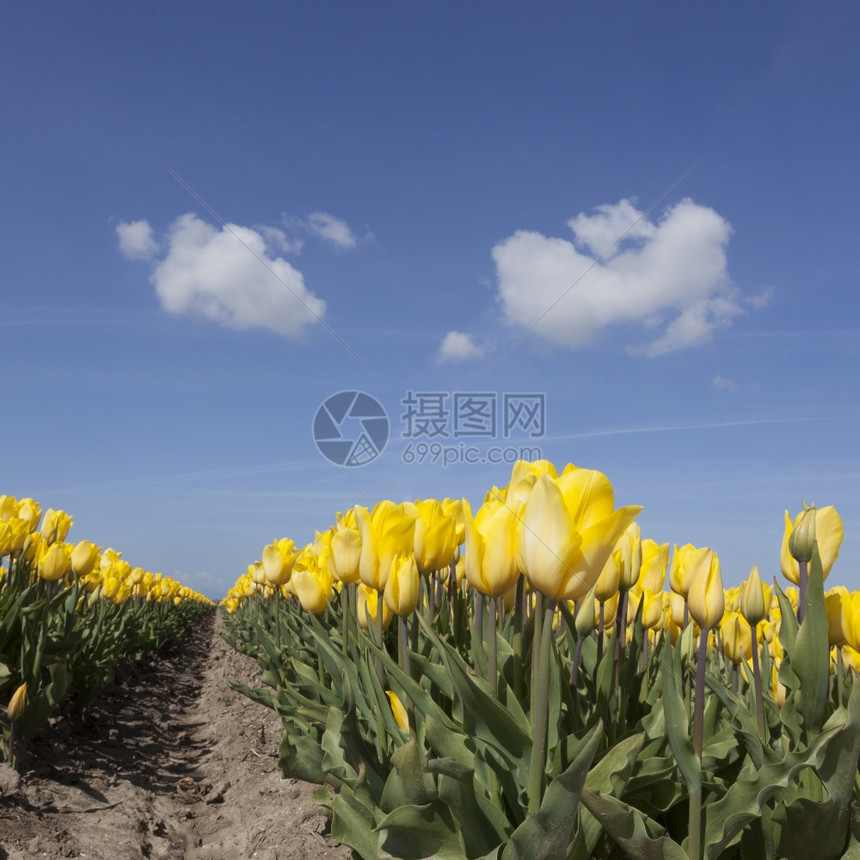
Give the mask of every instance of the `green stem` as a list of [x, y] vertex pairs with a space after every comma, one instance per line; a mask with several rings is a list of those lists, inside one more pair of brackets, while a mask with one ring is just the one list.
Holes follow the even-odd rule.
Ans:
[[694, 708], [693, 745], [701, 762], [702, 757], [703, 739], [704, 699], [705, 677], [708, 637], [708, 627], [701, 630], [697, 666]]
[[530, 689], [530, 719], [534, 727], [535, 713], [537, 702], [537, 683], [544, 608], [544, 595], [537, 590], [534, 594], [535, 603], [533, 613], [534, 624], [533, 629], [531, 660]]
[[274, 598], [275, 632], [275, 643], [276, 649], [279, 653], [281, 649], [281, 635], [280, 612], [280, 607], [281, 589], [280, 585], [276, 585], [275, 588]]
[[524, 693], [523, 641], [523, 628], [524, 606], [523, 600], [524, 592], [524, 579], [521, 575], [517, 582], [515, 592], [513, 638], [512, 644], [513, 656], [513, 690], [516, 701], [522, 701]]
[[700, 860], [701, 856], [701, 820], [702, 798], [702, 789], [699, 788], [689, 794], [689, 808], [688, 829], [689, 833], [688, 844], [688, 857], [692, 860]]
[[555, 607], [555, 600], [547, 600], [543, 619], [535, 684], [536, 696], [534, 716], [533, 741], [528, 787], [528, 810], [529, 814], [539, 811], [542, 798], [546, 767], [546, 749], [548, 725], [548, 701], [550, 658], [550, 653], [552, 638], [552, 624]]
[[476, 591], [474, 604], [475, 610], [475, 629], [476, 645], [483, 645], [484, 599], [484, 594]]
[[497, 642], [498, 636], [496, 615], [497, 613], [497, 602], [495, 598], [490, 598], [488, 602], [489, 617], [488, 624], [488, 680], [492, 688], [494, 697], [498, 697], [497, 658]]
[[798, 623], [802, 623], [806, 614], [808, 575], [808, 563], [802, 560], [799, 564], [798, 598], [797, 617]]
[[763, 743], [766, 738], [766, 726], [764, 714], [762, 683], [757, 635], [757, 625], [751, 625], [752, 654], [757, 720], [760, 737]]
[[402, 670], [411, 677], [411, 667], [409, 655], [408, 640], [408, 634], [406, 620], [405, 616], [398, 616], [398, 628], [399, 650], [400, 665]]
[[348, 625], [350, 609], [350, 591], [353, 586], [348, 583], [343, 583], [341, 590], [341, 601], [342, 623], [341, 636], [342, 634], [342, 652], [345, 656], [348, 652]]

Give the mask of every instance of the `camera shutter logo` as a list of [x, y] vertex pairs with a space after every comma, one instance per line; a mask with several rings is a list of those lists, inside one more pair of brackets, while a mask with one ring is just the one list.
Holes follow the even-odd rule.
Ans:
[[366, 465], [376, 459], [382, 452], [389, 438], [389, 420], [384, 408], [375, 398], [362, 391], [342, 391], [327, 398], [319, 407], [315, 415], [313, 425], [313, 438], [318, 449], [325, 458], [338, 465], [349, 467]]

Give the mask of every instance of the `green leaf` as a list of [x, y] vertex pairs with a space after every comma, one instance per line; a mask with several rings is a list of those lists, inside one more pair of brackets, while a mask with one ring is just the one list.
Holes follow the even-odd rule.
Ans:
[[439, 801], [424, 805], [402, 805], [381, 819], [377, 827], [381, 835], [380, 848], [392, 857], [401, 860], [419, 860], [432, 857], [436, 860], [467, 860], [458, 835], [456, 823], [448, 809]]
[[691, 793], [700, 789], [702, 784], [701, 765], [691, 740], [687, 716], [682, 698], [678, 688], [678, 680], [681, 676], [681, 652], [679, 646], [683, 640], [679, 640], [676, 647], [662, 654], [662, 682], [664, 712], [669, 743], [688, 790]]
[[502, 860], [565, 860], [578, 819], [578, 805], [590, 765], [602, 739], [603, 726], [599, 722], [584, 739], [575, 758], [568, 768], [549, 783], [539, 809], [528, 816], [511, 835], [510, 840], [502, 854]]
[[636, 809], [617, 799], [585, 788], [582, 793], [582, 802], [615, 842], [630, 856], [642, 860], [688, 860], [686, 851], [667, 835], [653, 836], [665, 829]]
[[330, 807], [332, 815], [331, 834], [334, 841], [348, 846], [364, 860], [381, 860], [379, 849], [379, 836], [374, 830], [374, 822], [372, 813], [348, 787], [343, 787], [330, 799]]

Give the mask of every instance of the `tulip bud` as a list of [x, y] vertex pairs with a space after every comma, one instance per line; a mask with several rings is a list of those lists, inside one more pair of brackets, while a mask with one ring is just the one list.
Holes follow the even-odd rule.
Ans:
[[747, 623], [754, 627], [766, 617], [766, 609], [762, 587], [757, 566], [753, 566], [749, 577], [741, 586], [740, 611]]
[[82, 540], [74, 548], [71, 555], [71, 565], [73, 570], [77, 576], [82, 577], [87, 576], [93, 569], [98, 559], [100, 548], [90, 541]]
[[405, 734], [409, 734], [410, 729], [407, 711], [396, 694], [392, 691], [386, 689], [386, 695], [388, 696], [392, 712], [396, 722], [401, 731]]
[[55, 581], [64, 577], [71, 565], [71, 545], [64, 542], [57, 542], [47, 546], [43, 545], [39, 554], [38, 565], [38, 573], [41, 578], [48, 581]]
[[718, 556], [708, 548], [699, 548], [690, 556], [690, 567], [693, 577], [688, 596], [689, 613], [703, 630], [715, 626], [721, 621], [725, 608], [725, 598]]
[[418, 568], [414, 555], [410, 554], [406, 556], [396, 556], [392, 562], [388, 579], [383, 594], [384, 602], [393, 613], [399, 616], [407, 616], [416, 609], [420, 590], [420, 580]]
[[816, 510], [814, 505], [807, 507], [803, 502], [803, 510], [798, 523], [794, 528], [789, 539], [789, 550], [795, 561], [808, 563], [811, 559], [816, 536]]
[[24, 711], [26, 703], [27, 683], [25, 682], [18, 687], [12, 696], [7, 706], [7, 714], [10, 721], [16, 721], [20, 719]]
[[595, 628], [595, 611], [594, 604], [595, 590], [593, 587], [586, 596], [582, 599], [580, 607], [575, 619], [575, 626], [578, 637], [583, 638], [591, 634]]
[[264, 548], [262, 556], [262, 562], [266, 580], [273, 586], [281, 585], [289, 579], [292, 571], [292, 567], [296, 557], [294, 540], [283, 538]]

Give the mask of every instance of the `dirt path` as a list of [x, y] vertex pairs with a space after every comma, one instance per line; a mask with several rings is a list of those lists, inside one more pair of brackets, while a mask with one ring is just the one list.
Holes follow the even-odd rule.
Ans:
[[280, 723], [275, 713], [228, 689], [225, 679], [256, 685], [258, 674], [255, 662], [231, 649], [217, 633], [218, 622], [211, 616], [155, 660], [126, 671], [114, 689], [100, 697], [84, 720], [81, 716], [55, 721], [28, 749], [20, 776], [0, 764], [0, 860], [42, 857], [82, 857], [120, 860], [146, 858], [187, 858], [191, 860], [296, 860], [310, 858], [347, 860], [350, 852], [327, 837], [327, 822], [312, 800], [313, 785], [280, 778], [277, 763]]

